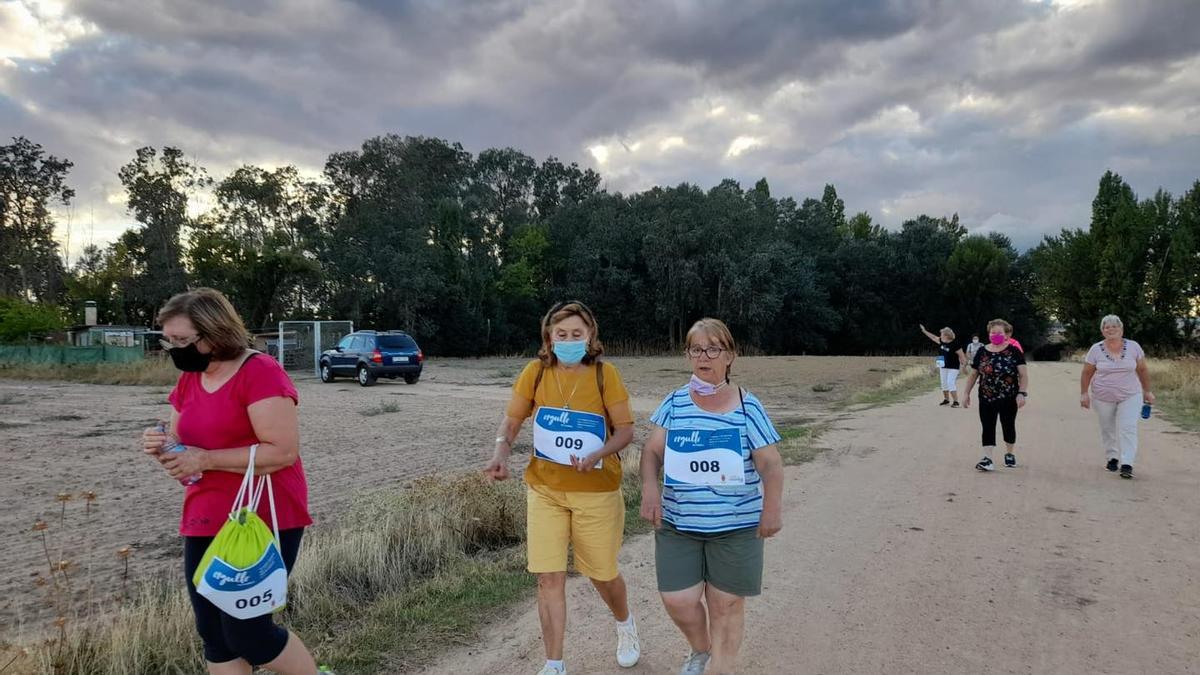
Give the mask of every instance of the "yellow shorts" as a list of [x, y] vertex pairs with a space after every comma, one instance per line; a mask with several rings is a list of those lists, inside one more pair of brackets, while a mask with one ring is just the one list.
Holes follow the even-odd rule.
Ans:
[[528, 571], [535, 573], [565, 572], [567, 568], [568, 544], [573, 548], [575, 568], [581, 574], [598, 581], [610, 581], [618, 575], [617, 557], [623, 539], [624, 517], [624, 502], [621, 490], [606, 492], [568, 492], [553, 490], [543, 486], [527, 486], [527, 551]]

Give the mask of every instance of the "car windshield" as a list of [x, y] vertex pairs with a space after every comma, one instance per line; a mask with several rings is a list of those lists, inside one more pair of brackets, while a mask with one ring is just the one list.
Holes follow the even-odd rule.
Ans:
[[378, 343], [381, 349], [399, 349], [412, 350], [418, 347], [411, 337], [404, 335], [383, 335], [378, 337]]

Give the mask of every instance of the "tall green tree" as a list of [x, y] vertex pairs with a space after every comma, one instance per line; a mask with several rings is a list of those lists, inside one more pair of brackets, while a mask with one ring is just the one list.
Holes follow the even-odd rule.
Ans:
[[316, 299], [308, 295], [320, 280], [321, 268], [310, 240], [316, 236], [318, 220], [323, 217], [324, 189], [320, 184], [302, 179], [295, 167], [286, 166], [270, 171], [255, 166], [242, 166], [218, 183], [214, 191], [216, 207], [193, 225], [187, 256], [193, 280], [196, 284], [221, 288], [242, 312], [248, 326], [256, 328], [274, 325], [277, 321], [312, 315]]
[[180, 149], [168, 146], [159, 151], [152, 147], [139, 148], [134, 159], [119, 170], [118, 175], [127, 195], [127, 207], [140, 226], [126, 242], [128, 251], [138, 262], [138, 273], [131, 282], [126, 298], [126, 313], [130, 320], [141, 323], [151, 321], [157, 308], [173, 295], [187, 288], [187, 272], [183, 263], [182, 234], [191, 221], [188, 212], [189, 198], [194, 191], [207, 187], [212, 183], [204, 170], [186, 157]]
[[68, 205], [76, 193], [66, 184], [66, 177], [73, 164], [69, 161], [46, 154], [42, 146], [23, 137], [14, 137], [12, 144], [0, 145], [0, 295], [16, 296], [24, 300], [55, 303], [61, 300], [65, 271], [58, 243], [54, 239], [55, 224], [51, 212], [52, 205]]
[[326, 164], [325, 174], [332, 187], [332, 209], [323, 264], [329, 280], [330, 308], [333, 314], [354, 319], [360, 325], [404, 329], [428, 336], [430, 347], [435, 347], [449, 335], [440, 333], [440, 321], [449, 309], [442, 301], [448, 297], [446, 279], [439, 274], [439, 247], [431, 241], [439, 224], [446, 224], [447, 207], [460, 208], [472, 174], [471, 156], [458, 144], [436, 139], [390, 135], [367, 140], [358, 151], [335, 153]]

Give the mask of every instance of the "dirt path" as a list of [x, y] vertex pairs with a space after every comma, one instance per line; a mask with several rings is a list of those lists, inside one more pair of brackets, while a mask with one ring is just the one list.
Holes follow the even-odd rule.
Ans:
[[[1031, 367], [1031, 403], [1018, 417], [1019, 467], [984, 475], [976, 471], [978, 423], [976, 411], [938, 408], [931, 396], [852, 416], [822, 439], [832, 450], [811, 464], [788, 470], [784, 533], [768, 544], [764, 595], [749, 602], [741, 673], [1057, 673], [1200, 673], [1200, 467], [1196, 462], [1197, 439], [1156, 418], [1143, 425], [1136, 480], [1126, 482], [1104, 469], [1094, 415], [1077, 408], [1077, 365], [1039, 364]], [[577, 578], [570, 581], [567, 662], [571, 675], [620, 672], [675, 673], [687, 647], [663, 611], [654, 589], [652, 536], [628, 540], [621, 557], [643, 641], [643, 661], [629, 672], [616, 667], [611, 619], [587, 581]], [[477, 645], [454, 652], [429, 669], [428, 673], [532, 674], [543, 660], [535, 608], [531, 601], [489, 627]]]

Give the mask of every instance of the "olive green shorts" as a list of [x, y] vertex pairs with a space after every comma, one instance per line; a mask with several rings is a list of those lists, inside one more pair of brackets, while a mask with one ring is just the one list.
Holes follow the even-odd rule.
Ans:
[[757, 536], [757, 527], [752, 527], [716, 533], [702, 533], [679, 530], [664, 520], [661, 529], [656, 531], [655, 542], [657, 582], [659, 592], [682, 591], [703, 582], [709, 583], [721, 591], [743, 597], [755, 596], [761, 593], [764, 552], [764, 541]]

